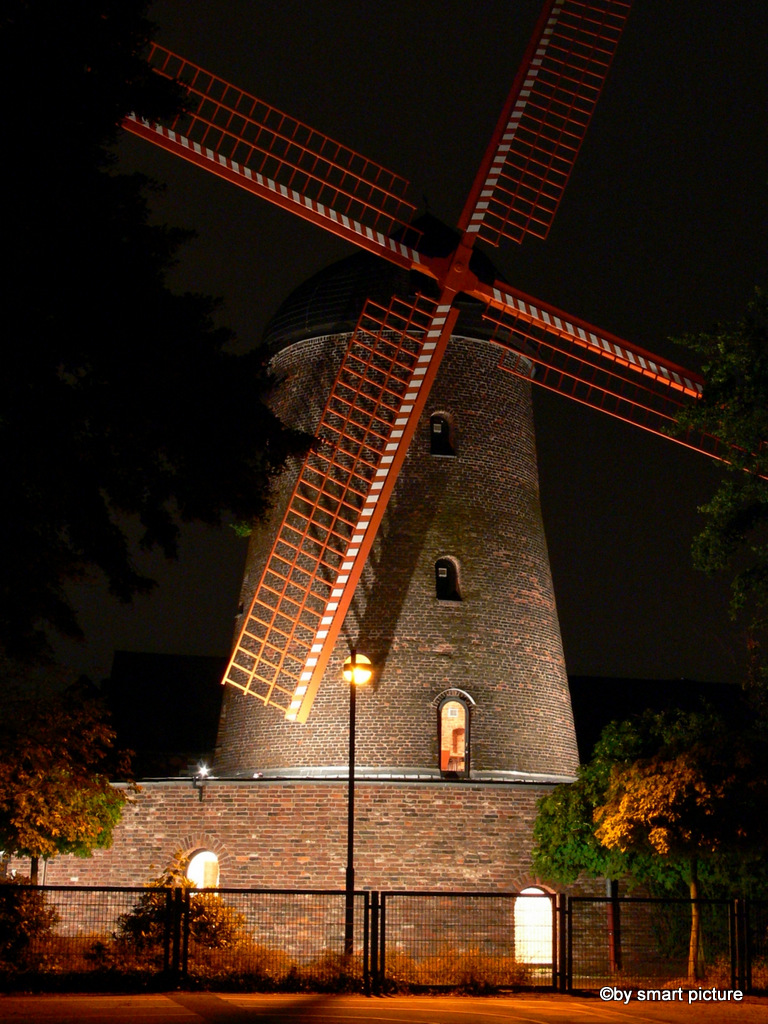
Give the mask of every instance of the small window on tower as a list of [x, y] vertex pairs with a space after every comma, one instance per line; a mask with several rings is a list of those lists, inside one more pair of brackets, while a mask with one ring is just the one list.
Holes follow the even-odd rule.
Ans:
[[448, 777], [464, 777], [468, 776], [469, 760], [469, 751], [468, 734], [469, 718], [467, 705], [460, 699], [443, 700], [438, 710], [438, 725], [441, 774]]
[[455, 456], [454, 433], [452, 421], [445, 413], [433, 413], [430, 418], [430, 451], [432, 456]]
[[446, 601], [461, 601], [461, 596], [459, 587], [458, 566], [455, 560], [449, 557], [442, 557], [435, 562], [435, 577], [436, 599]]

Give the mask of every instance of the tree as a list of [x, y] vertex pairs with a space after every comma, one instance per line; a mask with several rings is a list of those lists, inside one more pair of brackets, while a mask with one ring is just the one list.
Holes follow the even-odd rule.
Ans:
[[694, 564], [709, 575], [728, 571], [732, 577], [731, 616], [745, 621], [751, 660], [751, 683], [760, 689], [767, 679], [763, 650], [768, 622], [768, 296], [758, 289], [745, 315], [735, 324], [718, 325], [711, 331], [682, 337], [678, 342], [699, 355], [706, 382], [701, 400], [685, 410], [679, 418], [678, 430], [695, 429], [721, 439], [727, 470], [714, 496], [700, 508], [706, 524], [693, 543]]
[[711, 895], [745, 895], [745, 886], [764, 883], [765, 810], [768, 787], [768, 768], [760, 733], [749, 728], [746, 709], [739, 708], [729, 723], [711, 712], [647, 712], [633, 722], [613, 723], [604, 730], [590, 763], [581, 768], [576, 783], [560, 787], [540, 803], [535, 829], [534, 867], [542, 876], [568, 885], [581, 874], [593, 877], [626, 878], [633, 884], [647, 883], [653, 891], [675, 893], [683, 883], [692, 901], [688, 967], [691, 979], [700, 977], [700, 918], [697, 902], [704, 889]]
[[595, 835], [594, 813], [604, 802], [614, 768], [618, 765], [629, 765], [656, 748], [657, 742], [651, 737], [656, 730], [656, 723], [650, 712], [631, 722], [611, 722], [603, 729], [590, 761], [580, 766], [576, 780], [566, 785], [558, 785], [552, 793], [540, 801], [534, 829], [534, 867], [541, 877], [563, 885], [570, 885], [581, 877], [613, 879], [626, 878], [634, 885], [654, 880], [673, 888], [678, 877], [671, 878], [643, 851], [612, 848], [603, 845]]
[[114, 828], [120, 819], [127, 796], [126, 790], [113, 787], [108, 779], [111, 771], [126, 774], [129, 760], [114, 750], [115, 735], [108, 723], [100, 703], [77, 685], [50, 699], [18, 700], [5, 706], [0, 728], [0, 844], [6, 855], [28, 857], [32, 860], [32, 880], [36, 885], [38, 861], [61, 853], [89, 857], [93, 849], [110, 847]]
[[539, 876], [561, 884], [572, 884], [579, 876], [617, 878], [621, 876], [645, 877], [645, 864], [635, 862], [638, 858], [605, 847], [596, 839], [593, 822], [594, 812], [602, 801], [609, 783], [612, 769], [616, 763], [631, 763], [643, 750], [642, 737], [637, 725], [629, 722], [611, 722], [603, 731], [590, 761], [580, 766], [575, 783], [559, 786], [539, 801], [534, 833], [533, 865]]
[[735, 797], [739, 776], [734, 762], [723, 758], [723, 729], [716, 719], [690, 718], [674, 722], [674, 732], [653, 755], [613, 767], [603, 803], [594, 810], [595, 838], [605, 847], [650, 858], [658, 857], [661, 865], [678, 870], [687, 882], [691, 901], [691, 922], [688, 959], [688, 978], [694, 981], [700, 977], [700, 957], [699, 862], [720, 852], [736, 836], [731, 834], [731, 802]]
[[2, 164], [1, 214], [11, 257], [4, 266], [4, 364], [0, 384], [0, 472], [6, 497], [0, 512], [4, 554], [0, 585], [0, 642], [14, 656], [28, 656], [42, 648], [46, 626], [77, 637], [79, 629], [63, 585], [101, 570], [113, 593], [125, 601], [154, 584], [134, 567], [124, 527], [125, 515], [139, 521], [142, 547], [158, 546], [171, 558], [176, 552], [180, 521], [248, 523], [264, 510], [269, 482], [288, 456], [304, 447], [305, 439], [281, 426], [262, 400], [270, 384], [260, 352], [237, 356], [226, 349], [232, 336], [213, 322], [217, 303], [203, 295], [173, 295], [165, 281], [187, 232], [150, 224], [147, 196], [152, 184], [141, 176], [117, 173], [113, 147], [126, 112], [157, 119], [178, 108], [181, 98], [175, 86], [151, 72], [142, 54], [152, 30], [145, 0], [89, 0], [73, 5], [50, 0], [8, 0], [0, 17], [0, 74], [5, 98], [0, 119], [13, 153]]

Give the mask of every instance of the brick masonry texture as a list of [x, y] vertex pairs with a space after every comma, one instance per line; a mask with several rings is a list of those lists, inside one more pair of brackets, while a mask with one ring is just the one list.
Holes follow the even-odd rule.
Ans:
[[[370, 657], [376, 668], [373, 684], [358, 695], [357, 761], [363, 767], [438, 771], [437, 697], [448, 688], [461, 688], [474, 699], [471, 724], [471, 770], [571, 775], [577, 764], [577, 746], [540, 505], [529, 382], [498, 369], [499, 349], [486, 341], [454, 337], [449, 346], [308, 723], [286, 723], [278, 712], [230, 687], [225, 692], [216, 759], [216, 774], [250, 776], [256, 771], [346, 764], [348, 695], [339, 670], [352, 645]], [[274, 367], [279, 380], [274, 405], [286, 421], [313, 431], [346, 341], [344, 337], [322, 337], [296, 343], [276, 355]], [[241, 602], [247, 610], [295, 477], [285, 473], [276, 499], [274, 515], [252, 537]], [[458, 562], [462, 601], [436, 600], [434, 562], [443, 555]], [[446, 415], [454, 425], [456, 457], [430, 455], [429, 416], [436, 411]]]
[[[202, 802], [190, 779], [145, 783], [127, 807], [110, 850], [96, 850], [91, 858], [59, 857], [47, 864], [47, 884], [112, 885], [142, 885], [159, 874], [179, 852], [188, 855], [200, 849], [211, 849], [219, 858], [221, 887], [249, 887], [344, 888], [347, 792], [344, 782], [266, 780], [234, 782], [214, 780], [205, 785]], [[356, 787], [356, 888], [387, 888], [512, 891], [534, 882], [530, 865], [531, 833], [538, 799], [551, 787], [514, 784], [459, 782], [411, 783], [359, 782]], [[22, 872], [28, 871], [28, 864], [18, 860], [13, 865]]]

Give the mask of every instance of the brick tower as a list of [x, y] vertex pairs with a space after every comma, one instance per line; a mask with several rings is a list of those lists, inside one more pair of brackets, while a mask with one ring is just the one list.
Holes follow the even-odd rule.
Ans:
[[[357, 774], [382, 779], [552, 781], [572, 776], [577, 764], [577, 747], [541, 513], [529, 382], [499, 369], [499, 348], [490, 344], [476, 303], [466, 300], [431, 395], [309, 720], [304, 724], [288, 722], [277, 711], [226, 686], [214, 769], [219, 777], [343, 777], [347, 760], [348, 689], [341, 677], [341, 665], [353, 647], [372, 660], [375, 679], [357, 698]], [[407, 297], [413, 284], [406, 272], [385, 268], [371, 256], [356, 255], [316, 275], [288, 299], [269, 326], [267, 340], [274, 351], [275, 407], [285, 421], [313, 433], [345, 345], [365, 298]], [[242, 606], [247, 609], [293, 483], [289, 472], [280, 482], [272, 517], [260, 526], [251, 541], [242, 593]]]

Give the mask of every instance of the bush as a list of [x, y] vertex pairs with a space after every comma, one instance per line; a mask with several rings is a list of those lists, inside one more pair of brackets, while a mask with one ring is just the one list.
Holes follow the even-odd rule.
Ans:
[[161, 943], [164, 938], [169, 917], [171, 891], [164, 887], [156, 886], [151, 891], [143, 893], [129, 913], [121, 914], [118, 920], [118, 939], [123, 938], [130, 939], [137, 951]]
[[56, 909], [48, 904], [45, 892], [31, 885], [29, 878], [18, 877], [0, 880], [0, 959], [17, 964], [19, 958], [34, 940], [45, 938], [50, 935], [59, 919]]
[[470, 994], [488, 994], [504, 989], [521, 987], [531, 983], [528, 966], [503, 957], [499, 958], [473, 949], [459, 952], [448, 950], [434, 956], [417, 960], [400, 951], [388, 952], [386, 958], [386, 972], [388, 981], [396, 991], [406, 992], [428, 988], [450, 988], [456, 992]]
[[360, 991], [363, 984], [363, 974], [362, 963], [359, 957], [350, 957], [330, 951], [326, 951], [299, 970], [299, 977], [301, 988], [310, 991], [331, 992], [335, 993]]
[[214, 892], [189, 892], [189, 918], [190, 936], [201, 946], [212, 949], [230, 949], [238, 947], [249, 937], [245, 929], [246, 919], [244, 915], [224, 903], [220, 896]]
[[249, 936], [245, 928], [246, 920], [244, 915], [230, 907], [214, 891], [197, 891], [184, 873], [186, 862], [178, 857], [176, 862], [159, 877], [151, 881], [149, 890], [142, 895], [129, 913], [121, 915], [118, 921], [119, 937], [131, 939], [137, 950], [162, 942], [170, 923], [170, 915], [175, 909], [170, 905], [176, 891], [180, 891], [188, 902], [189, 926], [190, 937], [203, 948], [222, 950], [235, 948], [244, 942]]
[[190, 959], [188, 979], [196, 986], [203, 987], [214, 984], [217, 988], [236, 991], [291, 992], [302, 990], [308, 986], [304, 983], [301, 966], [288, 954], [282, 950], [266, 946], [249, 939], [238, 945], [235, 957], [224, 956], [212, 949], [198, 949]]

